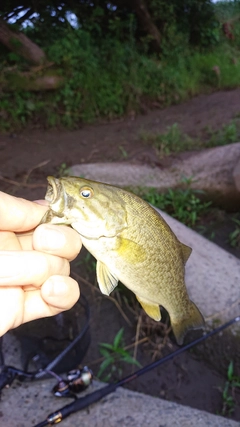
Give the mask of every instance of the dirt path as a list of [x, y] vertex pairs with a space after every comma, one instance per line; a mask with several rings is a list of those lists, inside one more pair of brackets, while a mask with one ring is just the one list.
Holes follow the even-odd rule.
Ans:
[[[20, 183], [26, 173], [43, 162], [49, 161], [47, 165], [36, 169], [31, 174], [30, 183], [44, 183], [46, 175], [59, 172], [59, 167], [64, 164], [70, 165], [78, 163], [109, 161], [127, 161], [161, 165], [154, 149], [142, 141], [140, 137], [141, 132], [165, 132], [167, 127], [177, 123], [182, 131], [193, 137], [204, 137], [207, 128], [217, 130], [240, 114], [240, 89], [232, 91], [217, 92], [210, 95], [201, 95], [183, 104], [172, 106], [163, 110], [152, 111], [145, 115], [134, 117], [128, 117], [114, 122], [83, 126], [81, 129], [73, 131], [57, 130], [28, 129], [21, 133], [0, 135], [0, 174], [6, 178], [14, 179]], [[41, 197], [45, 190], [38, 188], [31, 189], [26, 187], [13, 190], [18, 195], [31, 198]], [[1, 182], [0, 188], [7, 191], [12, 191], [13, 187]]]

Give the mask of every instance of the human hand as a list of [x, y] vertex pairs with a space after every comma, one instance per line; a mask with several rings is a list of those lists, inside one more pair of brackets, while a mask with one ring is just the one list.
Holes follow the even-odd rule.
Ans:
[[47, 209], [44, 201], [37, 203], [14, 197], [0, 191], [0, 337], [11, 328], [16, 327], [25, 322], [39, 318], [55, 315], [62, 311], [70, 309], [79, 298], [79, 288], [77, 282], [69, 277], [70, 269], [69, 261], [74, 260], [81, 248], [80, 236], [72, 229], [66, 226], [46, 224], [38, 225]]

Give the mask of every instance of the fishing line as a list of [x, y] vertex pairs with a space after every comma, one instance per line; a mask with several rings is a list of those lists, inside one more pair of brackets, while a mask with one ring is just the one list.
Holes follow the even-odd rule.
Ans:
[[57, 424], [70, 415], [78, 411], [86, 408], [92, 404], [98, 401], [107, 395], [115, 391], [119, 387], [124, 385], [155, 368], [165, 363], [186, 351], [187, 350], [197, 345], [216, 334], [220, 333], [222, 331], [235, 323], [240, 321], [240, 316], [234, 318], [222, 325], [205, 334], [201, 337], [180, 348], [166, 356], [136, 371], [132, 374], [126, 377], [115, 383], [108, 385], [85, 396], [77, 399], [73, 402], [50, 414], [45, 420], [34, 426], [35, 427], [42, 427]]

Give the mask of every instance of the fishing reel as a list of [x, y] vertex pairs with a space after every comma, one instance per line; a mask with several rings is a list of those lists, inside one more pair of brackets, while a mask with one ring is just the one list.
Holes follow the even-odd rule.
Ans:
[[59, 378], [59, 382], [53, 387], [52, 391], [56, 397], [68, 397], [72, 398], [77, 399], [76, 393], [84, 391], [91, 383], [93, 379], [93, 373], [86, 365], [81, 369], [71, 370], [67, 375], [67, 379]]
[[[74, 393], [84, 390], [91, 383], [93, 375], [92, 371], [85, 366], [83, 369], [71, 370], [73, 366], [79, 366], [90, 344], [90, 332], [89, 328], [90, 312], [87, 300], [82, 294], [80, 299], [73, 309], [66, 313], [64, 319], [58, 315], [50, 319], [40, 319], [21, 326], [16, 331], [12, 331], [12, 334], [16, 334], [22, 361], [20, 368], [6, 364], [3, 349], [3, 343], [4, 337], [0, 337], [0, 395], [3, 388], [12, 384], [16, 377], [21, 381], [28, 380], [35, 380], [52, 377], [56, 378], [58, 382], [53, 391], [56, 396], [75, 397]], [[58, 374], [64, 372], [68, 372], [66, 380]], [[55, 330], [59, 331], [59, 338], [54, 335]], [[46, 337], [46, 331], [51, 332]], [[49, 329], [54, 325], [56, 329]], [[75, 333], [75, 339], [71, 336]], [[63, 328], [66, 323], [67, 327]]]

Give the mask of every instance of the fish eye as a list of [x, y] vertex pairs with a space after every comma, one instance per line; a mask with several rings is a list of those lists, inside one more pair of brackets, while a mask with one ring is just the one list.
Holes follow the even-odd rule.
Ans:
[[82, 189], [81, 187], [80, 194], [83, 198], [91, 198], [93, 195], [93, 190], [91, 188], [87, 187], [83, 187]]

